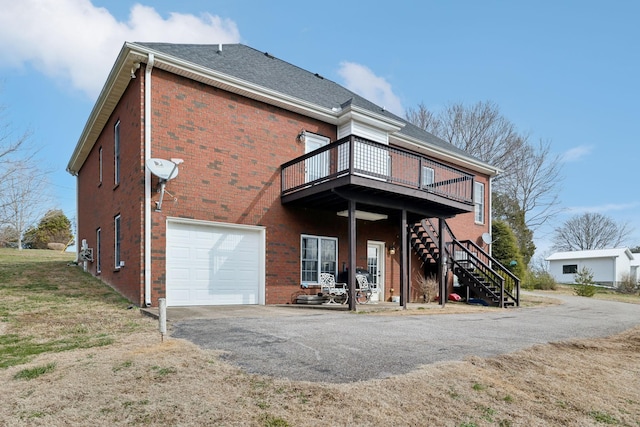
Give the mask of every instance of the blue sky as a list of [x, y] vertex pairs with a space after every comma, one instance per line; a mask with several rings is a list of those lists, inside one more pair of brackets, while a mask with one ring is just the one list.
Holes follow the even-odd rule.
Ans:
[[607, 1], [419, 1], [371, 2], [327, 1], [311, 3], [295, 1], [219, 1], [33, 0], [0, 0], [0, 83], [0, 103], [8, 107], [7, 119], [18, 134], [30, 128], [33, 143], [42, 147], [42, 164], [54, 169], [51, 181], [55, 207], [63, 209], [69, 218], [75, 218], [75, 179], [64, 170], [111, 66], [124, 41], [150, 41], [212, 43], [241, 42], [349, 87], [399, 115], [422, 102], [434, 112], [451, 102], [495, 101], [502, 113], [533, 140], [549, 140], [554, 154], [563, 156], [562, 214], [538, 231], [535, 239], [541, 253], [549, 246], [550, 232], [573, 214], [598, 211], [634, 228], [626, 243], [631, 246], [640, 245], [640, 189], [636, 171], [640, 165], [640, 139], [637, 127], [640, 121], [640, 2], [629, 0]]

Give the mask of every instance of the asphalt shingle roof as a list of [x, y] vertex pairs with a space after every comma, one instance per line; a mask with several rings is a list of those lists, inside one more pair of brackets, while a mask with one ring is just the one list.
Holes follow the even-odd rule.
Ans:
[[447, 142], [425, 131], [342, 86], [330, 80], [279, 59], [266, 52], [262, 52], [242, 44], [224, 44], [220, 53], [217, 44], [180, 44], [145, 42], [136, 42], [135, 44], [167, 54], [185, 61], [241, 79], [247, 82], [297, 98], [329, 109], [339, 107], [349, 103], [406, 124], [399, 133], [421, 140], [457, 155], [478, 161], [475, 157]]

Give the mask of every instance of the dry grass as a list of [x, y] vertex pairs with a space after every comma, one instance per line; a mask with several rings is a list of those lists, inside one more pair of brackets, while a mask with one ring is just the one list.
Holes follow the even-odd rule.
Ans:
[[[595, 295], [591, 298], [610, 301], [625, 302], [625, 303], [640, 304], [640, 295], [636, 294], [624, 294], [608, 288], [603, 288], [597, 287]], [[559, 284], [556, 290], [552, 291], [540, 290], [533, 291], [538, 294], [548, 295], [552, 297], [559, 294], [568, 295], [575, 295], [575, 286], [571, 285]]]
[[[14, 426], [121, 425], [240, 426], [371, 426], [388, 425], [433, 426], [598, 426], [607, 425], [640, 426], [640, 327], [610, 338], [539, 346], [519, 352], [488, 359], [472, 358], [465, 361], [426, 366], [408, 375], [351, 384], [334, 384], [297, 382], [247, 374], [221, 360], [218, 353], [202, 350], [188, 342], [170, 338], [161, 343], [156, 322], [143, 317], [107, 288], [75, 268], [65, 266], [65, 261], [8, 260], [0, 249], [0, 325], [4, 326], [1, 337], [14, 336], [19, 340], [42, 343], [58, 340], [94, 341], [95, 346], [78, 347], [63, 351], [45, 351], [22, 363], [0, 369], [0, 425]], [[25, 369], [40, 373], [30, 380], [16, 375]], [[7, 344], [0, 344], [0, 362], [6, 357]], [[96, 342], [97, 337], [108, 339], [109, 343]]]

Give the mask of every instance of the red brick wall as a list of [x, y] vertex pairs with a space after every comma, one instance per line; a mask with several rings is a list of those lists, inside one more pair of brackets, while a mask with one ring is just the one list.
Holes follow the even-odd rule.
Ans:
[[304, 144], [295, 139], [302, 129], [336, 139], [335, 127], [158, 70], [153, 71], [153, 132], [152, 157], [183, 158], [178, 178], [168, 183], [167, 189], [175, 198], [165, 197], [162, 212], [153, 212], [152, 246], [153, 250], [152, 280], [152, 300], [155, 305], [158, 297], [164, 297], [166, 228], [166, 217], [183, 217], [222, 222], [266, 226], [266, 303], [290, 302], [291, 292], [299, 290], [300, 233], [335, 235], [334, 223], [325, 227], [308, 218], [309, 213], [285, 208], [280, 204], [280, 165], [304, 153]]
[[[141, 147], [143, 131], [141, 112], [142, 100], [142, 78], [132, 79], [120, 102], [111, 116], [78, 174], [78, 240], [86, 239], [89, 247], [94, 248], [94, 259], [97, 255], [96, 230], [101, 227], [101, 272], [99, 276], [102, 280], [119, 290], [125, 297], [137, 304], [141, 304], [142, 268], [141, 247], [143, 184]], [[116, 270], [114, 255], [114, 217], [121, 214], [121, 258], [125, 263], [125, 267]], [[114, 126], [120, 119], [120, 184], [116, 186], [114, 176]], [[99, 179], [99, 151], [102, 147], [102, 184]], [[92, 274], [96, 274], [97, 262], [88, 264], [88, 269]]]
[[447, 223], [451, 228], [455, 236], [460, 240], [471, 240], [485, 250], [488, 250], [488, 246], [483, 244], [481, 237], [483, 233], [490, 232], [490, 226], [489, 222], [490, 218], [490, 196], [489, 192], [490, 190], [488, 177], [480, 175], [475, 175], [476, 182], [484, 183], [485, 190], [484, 211], [484, 224], [475, 223], [475, 216], [474, 212], [467, 213], [458, 215], [455, 217], [447, 220]]
[[[295, 139], [302, 129], [337, 139], [334, 126], [180, 77], [156, 68], [152, 74], [152, 157], [184, 159], [177, 178], [168, 182], [161, 212], [152, 211], [152, 289], [151, 302], [157, 306], [157, 299], [165, 296], [166, 217], [180, 217], [266, 227], [266, 304], [287, 303], [300, 291], [300, 243], [301, 233], [339, 238], [339, 271], [348, 258], [347, 220], [334, 214], [284, 206], [280, 202], [280, 165], [304, 153], [304, 144]], [[144, 66], [129, 86], [80, 172], [79, 239], [86, 238], [90, 247], [95, 247], [95, 229], [102, 226], [102, 279], [119, 289], [127, 298], [138, 304], [144, 304], [144, 202], [143, 101]], [[357, 265], [366, 267], [366, 240], [394, 243], [399, 248], [399, 224], [389, 220], [374, 222], [357, 221]], [[386, 254], [385, 299], [389, 298], [392, 287], [396, 296], [400, 291], [400, 250], [394, 255]], [[473, 224], [471, 213], [449, 221], [458, 237], [475, 239], [489, 228]], [[122, 217], [123, 231], [122, 258], [127, 265], [118, 271], [113, 269], [113, 217], [119, 213]], [[113, 187], [113, 124], [121, 119], [121, 140], [122, 170], [120, 187]], [[97, 150], [102, 145], [104, 184], [97, 186]], [[421, 268], [420, 261], [412, 257], [412, 278]], [[157, 201], [160, 195], [153, 191], [152, 200]], [[157, 179], [152, 178], [152, 188], [156, 189]]]

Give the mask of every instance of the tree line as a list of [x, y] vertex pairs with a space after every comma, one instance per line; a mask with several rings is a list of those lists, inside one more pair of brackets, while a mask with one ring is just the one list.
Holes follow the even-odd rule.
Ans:
[[6, 106], [0, 106], [0, 246], [15, 247], [19, 249], [28, 248], [47, 248], [53, 243], [64, 248], [73, 243], [73, 236], [71, 223], [61, 210], [50, 208], [53, 204], [47, 179], [51, 171], [44, 167], [42, 162], [37, 159], [38, 149], [31, 142], [31, 132], [27, 131], [16, 133], [7, 115]]

